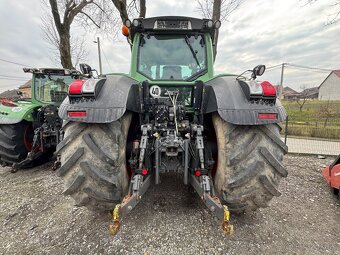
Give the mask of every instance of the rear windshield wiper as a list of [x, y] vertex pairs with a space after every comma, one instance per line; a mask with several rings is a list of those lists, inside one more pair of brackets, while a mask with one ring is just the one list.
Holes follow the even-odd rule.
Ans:
[[187, 35], [185, 37], [185, 41], [189, 48], [192, 54], [192, 55], [194, 58], [196, 62], [199, 67], [200, 68], [201, 68], [195, 52], [193, 49], [191, 44]]

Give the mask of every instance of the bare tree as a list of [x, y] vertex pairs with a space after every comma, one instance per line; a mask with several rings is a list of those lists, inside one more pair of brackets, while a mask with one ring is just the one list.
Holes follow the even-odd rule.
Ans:
[[[332, 9], [332, 13], [328, 15], [328, 19], [327, 23], [328, 25], [336, 23], [340, 20], [340, 1], [338, 0], [336, 1], [334, 1], [334, 3], [330, 5], [330, 9]], [[304, 3], [305, 1], [305, 5], [308, 4], [312, 4], [318, 1], [319, 0], [303, 0]]]
[[302, 111], [304, 105], [308, 97], [307, 96], [307, 89], [306, 85], [302, 85], [301, 87], [300, 85], [300, 89], [302, 89], [302, 91], [298, 97], [297, 96], [296, 101], [299, 106], [299, 111]]
[[324, 119], [324, 127], [326, 127], [329, 119], [335, 117], [336, 115], [336, 109], [337, 109], [335, 105], [330, 103], [330, 100], [328, 100], [326, 104], [321, 104], [318, 109], [317, 112], [317, 117], [320, 119]]
[[[60, 48], [60, 41], [58, 32], [55, 27], [53, 19], [51, 15], [46, 14], [42, 19], [42, 26], [43, 38], [50, 46], [50, 52], [52, 53], [55, 63], [60, 63], [61, 59]], [[86, 48], [85, 41], [84, 37], [80, 38], [79, 36], [70, 36], [70, 45], [71, 61], [75, 67], [81, 62], [87, 61], [88, 51]]]
[[120, 15], [122, 23], [124, 24], [127, 19], [132, 16], [134, 17], [138, 16], [136, 15], [138, 12], [140, 18], [145, 18], [146, 12], [146, 0], [139, 0], [139, 7], [136, 0], [132, 0], [128, 4], [126, 0], [111, 0], [118, 11]]
[[83, 59], [83, 57], [87, 55], [84, 45], [84, 40], [74, 35], [71, 36], [71, 26], [80, 26], [84, 32], [88, 30], [96, 30], [102, 32], [111, 32], [118, 29], [114, 29], [119, 23], [118, 14], [123, 22], [127, 19], [129, 14], [136, 15], [138, 12], [140, 17], [144, 17], [146, 12], [145, 0], [132, 0], [127, 4], [126, 0], [112, 0], [112, 4], [110, 0], [48, 0], [48, 5], [45, 1], [46, 6], [50, 9], [50, 14], [45, 15], [43, 19], [43, 26], [42, 26], [44, 37], [51, 45], [53, 47], [58, 49], [58, 54], [60, 58], [61, 65], [65, 68], [73, 68], [72, 56], [75, 63]]
[[[218, 20], [222, 21], [226, 21], [230, 15], [232, 13], [246, 0], [196, 0], [198, 4], [198, 11], [202, 14], [204, 18], [208, 18], [213, 20], [214, 22]], [[215, 32], [214, 36], [213, 47], [213, 52], [214, 60], [216, 57], [218, 40], [219, 32], [218, 28]]]

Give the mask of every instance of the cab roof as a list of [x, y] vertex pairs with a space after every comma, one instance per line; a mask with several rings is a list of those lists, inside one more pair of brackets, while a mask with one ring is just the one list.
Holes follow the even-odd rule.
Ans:
[[215, 33], [216, 27], [212, 20], [208, 19], [200, 19], [191, 17], [177, 16], [158, 16], [160, 17], [142, 18], [138, 18], [133, 20], [130, 24], [129, 28], [130, 30], [131, 40], [133, 40], [135, 33], [143, 33], [166, 34], [176, 34], [199, 33], [209, 33], [213, 39]]
[[69, 75], [77, 73], [79, 71], [66, 69], [60, 68], [23, 68], [23, 71], [26, 73], [38, 73], [42, 74], [59, 75]]

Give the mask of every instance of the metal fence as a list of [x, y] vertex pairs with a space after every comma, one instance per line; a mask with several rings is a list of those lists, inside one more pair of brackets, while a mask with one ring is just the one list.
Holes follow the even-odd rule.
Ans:
[[310, 117], [306, 114], [301, 122], [301, 116], [299, 116], [299, 120], [293, 116], [288, 116], [283, 126], [282, 133], [284, 141], [288, 146], [289, 152], [296, 153], [312, 154], [325, 155], [336, 155], [340, 154], [340, 119], [338, 116], [332, 117], [319, 117], [321, 118], [314, 117]]

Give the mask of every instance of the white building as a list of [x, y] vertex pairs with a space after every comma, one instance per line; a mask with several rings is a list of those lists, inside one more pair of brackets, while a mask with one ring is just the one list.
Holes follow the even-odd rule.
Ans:
[[321, 84], [319, 87], [319, 94], [318, 99], [321, 100], [340, 100], [340, 70], [333, 70], [326, 78]]

